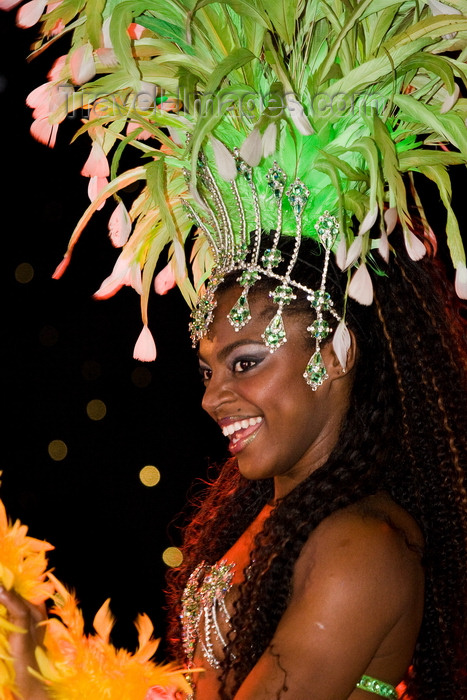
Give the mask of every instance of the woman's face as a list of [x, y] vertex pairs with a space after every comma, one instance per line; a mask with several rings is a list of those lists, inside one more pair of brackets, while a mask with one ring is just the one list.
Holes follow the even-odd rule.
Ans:
[[237, 457], [240, 472], [248, 479], [274, 478], [276, 498], [284, 496], [313, 471], [324, 463], [338, 440], [340, 425], [347, 409], [351, 378], [342, 372], [329, 343], [321, 351], [330, 378], [314, 392], [302, 376], [314, 349], [305, 340], [307, 321], [302, 314], [284, 316], [288, 341], [273, 353], [265, 346], [261, 335], [276, 311], [265, 294], [257, 293], [249, 300], [252, 318], [247, 325], [237, 332], [228, 321], [227, 315], [240, 295], [240, 288], [236, 286], [221, 293], [218, 297], [218, 305], [207, 337], [201, 340], [199, 350], [200, 366], [206, 389], [202, 404], [204, 408], [217, 423], [229, 439], [229, 451]]

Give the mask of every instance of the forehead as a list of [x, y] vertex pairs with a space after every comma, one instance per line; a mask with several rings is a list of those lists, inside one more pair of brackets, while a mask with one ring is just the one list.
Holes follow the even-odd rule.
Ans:
[[[227, 346], [243, 344], [249, 341], [260, 344], [264, 346], [262, 335], [271, 320], [277, 312], [278, 306], [270, 299], [268, 290], [256, 290], [248, 296], [248, 303], [250, 308], [251, 318], [245, 326], [237, 330], [233, 327], [228, 318], [228, 314], [237, 302], [242, 292], [242, 288], [238, 284], [224, 289], [219, 290], [216, 296], [217, 305], [214, 314], [214, 318], [208, 330], [206, 337], [200, 341], [199, 352], [201, 357], [207, 351], [216, 349], [218, 351]], [[284, 315], [284, 323], [286, 328], [288, 340], [294, 339], [296, 341], [306, 335], [306, 322], [296, 314], [290, 313], [293, 309], [289, 307]]]

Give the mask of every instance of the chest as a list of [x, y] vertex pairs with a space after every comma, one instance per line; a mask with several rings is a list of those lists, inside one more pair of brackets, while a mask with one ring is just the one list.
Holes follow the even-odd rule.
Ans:
[[256, 536], [261, 530], [271, 510], [271, 506], [266, 506], [239, 539], [226, 553], [224, 558], [212, 565], [202, 562], [196, 568], [190, 576], [182, 598], [182, 620], [184, 648], [189, 665], [194, 665], [195, 660], [214, 669], [218, 669], [231, 631], [231, 618], [233, 613], [235, 600], [238, 594], [238, 587], [247, 575]]

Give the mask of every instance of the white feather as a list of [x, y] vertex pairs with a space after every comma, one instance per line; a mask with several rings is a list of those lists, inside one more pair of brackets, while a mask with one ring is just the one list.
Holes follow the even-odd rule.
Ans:
[[262, 139], [262, 144], [263, 156], [266, 158], [272, 155], [276, 150], [277, 131], [277, 127], [275, 123], [270, 123], [264, 132]]
[[378, 247], [378, 251], [382, 258], [383, 258], [387, 264], [389, 260], [389, 246], [387, 233], [384, 231], [382, 231]]
[[363, 241], [361, 236], [357, 236], [349, 247], [345, 261], [344, 269], [349, 267], [360, 257], [362, 250], [362, 245]]
[[378, 214], [378, 208], [376, 205], [373, 210], [368, 212], [364, 218], [360, 226], [358, 234], [360, 236], [362, 235], [371, 229], [376, 221]]
[[314, 133], [313, 129], [308, 118], [305, 113], [303, 107], [293, 94], [288, 93], [286, 96], [286, 103], [292, 120], [298, 131], [303, 135], [310, 135]]
[[134, 348], [134, 352], [133, 355], [134, 359], [142, 361], [152, 361], [156, 359], [157, 352], [154, 339], [147, 325], [144, 325], [139, 337]]
[[226, 181], [230, 182], [236, 179], [237, 175], [237, 169], [234, 157], [225, 145], [220, 141], [214, 137], [211, 137], [210, 141], [213, 148], [214, 156], [216, 162], [216, 166], [220, 177]]
[[341, 270], [344, 270], [346, 265], [347, 250], [346, 241], [344, 237], [342, 237], [338, 245], [335, 255], [336, 263]]
[[109, 232], [109, 236], [114, 247], [119, 248], [123, 246], [127, 241], [131, 232], [132, 224], [127, 210], [123, 202], [121, 200], [117, 205], [109, 220], [108, 226]]
[[460, 262], [457, 266], [455, 278], [455, 290], [459, 298], [463, 299], [467, 299], [467, 270], [466, 265]]
[[397, 224], [398, 218], [397, 207], [390, 207], [385, 211], [384, 215], [384, 219], [386, 226], [386, 232], [388, 236], [391, 234]]
[[367, 306], [371, 305], [373, 298], [373, 287], [370, 275], [365, 264], [361, 264], [355, 272], [349, 286], [349, 296], [361, 304]]
[[351, 344], [351, 337], [344, 320], [341, 320], [336, 329], [334, 334], [332, 343], [334, 351], [341, 366], [345, 370], [346, 368], [348, 351]]
[[417, 238], [413, 232], [407, 229], [404, 229], [404, 240], [407, 252], [409, 256], [412, 260], [417, 261], [424, 257], [426, 253], [426, 249], [424, 243]]
[[240, 156], [246, 163], [252, 167], [256, 167], [261, 160], [263, 153], [263, 147], [261, 135], [258, 129], [255, 128], [243, 142], [240, 148]]

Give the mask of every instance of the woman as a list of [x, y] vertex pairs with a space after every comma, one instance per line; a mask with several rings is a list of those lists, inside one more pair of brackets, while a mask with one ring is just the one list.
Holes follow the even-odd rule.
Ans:
[[[466, 510], [464, 474], [466, 423], [465, 403], [466, 357], [465, 328], [437, 261], [412, 262], [394, 235], [397, 256], [388, 275], [375, 279], [375, 302], [370, 308], [348, 300], [347, 317], [351, 338], [344, 370], [329, 339], [320, 345], [328, 377], [314, 392], [302, 377], [310, 352], [309, 322], [314, 319], [304, 292], [283, 311], [288, 340], [272, 354], [264, 342], [264, 329], [276, 311], [270, 297], [271, 279], [263, 278], [249, 290], [251, 320], [237, 332], [227, 318], [240, 293], [236, 274], [228, 275], [217, 291], [214, 319], [199, 346], [200, 371], [206, 388], [202, 405], [228, 437], [230, 454], [186, 531], [183, 567], [174, 574], [170, 589], [174, 653], [198, 671], [191, 673], [195, 698], [249, 700], [279, 698], [326, 700], [368, 697], [368, 691], [383, 697], [397, 697], [393, 688], [405, 680], [409, 698], [462, 700], [467, 690], [465, 670]], [[306, 241], [294, 277], [311, 289], [320, 287], [321, 263], [315, 243]], [[342, 304], [345, 285], [342, 274], [332, 263], [325, 286], [336, 306]], [[1, 593], [0, 600], [9, 604], [14, 620], [25, 626], [25, 609]], [[25, 675], [26, 697], [40, 700], [48, 696]], [[24, 660], [24, 635], [12, 639]]]
[[[252, 321], [237, 333], [226, 319], [238, 294], [234, 278], [220, 288], [214, 322], [199, 347], [200, 369], [206, 388], [203, 406], [229, 437], [232, 456], [210, 487], [186, 534], [184, 566], [172, 580], [173, 634], [180, 659], [184, 655], [178, 615], [182, 615], [191, 663], [206, 670], [196, 678], [196, 698], [312, 698], [317, 699], [368, 697], [354, 686], [364, 674], [395, 686], [405, 679], [410, 698], [466, 698], [465, 658], [466, 528], [465, 491], [465, 330], [436, 262], [412, 263], [399, 246], [390, 273], [375, 280], [375, 303], [370, 308], [348, 301], [347, 318], [353, 339], [344, 372], [329, 342], [321, 349], [329, 378], [313, 393], [301, 377], [311, 350], [305, 329], [311, 318], [304, 297], [287, 306], [286, 325], [289, 342], [271, 355], [260, 335], [274, 311], [263, 284], [250, 292]], [[196, 604], [196, 595], [206, 573], [218, 562], [225, 562], [229, 571], [221, 571], [222, 595]], [[343, 299], [342, 274], [334, 268], [327, 281], [332, 300]], [[312, 288], [320, 286], [316, 269], [302, 268], [295, 276]], [[180, 606], [181, 594], [190, 574], [202, 560], [205, 564], [190, 584], [191, 593]], [[223, 590], [228, 614], [222, 611]]]
[[[96, 295], [103, 299], [129, 284], [141, 295], [143, 330], [134, 351], [137, 359], [155, 359], [155, 347], [148, 325], [147, 302], [154, 272], [158, 291], [177, 284], [190, 304], [209, 279], [193, 315], [192, 336], [199, 345], [200, 367], [206, 388], [203, 405], [229, 439], [231, 457], [212, 484], [186, 532], [184, 563], [170, 584], [174, 654], [188, 663], [195, 698], [362, 700], [370, 693], [395, 698], [395, 686], [404, 680], [412, 700], [461, 700], [466, 697], [465, 658], [466, 529], [465, 440], [466, 339], [457, 308], [435, 260], [424, 255], [434, 242], [416, 188], [416, 172], [435, 182], [447, 212], [446, 231], [460, 292], [467, 297], [465, 254], [452, 203], [447, 167], [467, 163], [464, 105], [457, 82], [467, 83], [464, 65], [466, 17], [457, 8], [365, 0], [360, 3], [244, 0], [240, 3], [182, 0], [130, 5], [108, 1], [99, 9], [47, 6], [41, 32], [46, 40], [76, 26], [70, 56], [57, 60], [46, 84], [30, 96], [37, 134], [50, 143], [60, 122], [81, 97], [91, 109], [84, 127], [94, 142], [82, 174], [90, 178], [91, 205], [78, 224], [56, 278], [64, 272], [77, 239], [93, 212], [115, 195], [118, 204], [108, 223], [113, 242], [123, 248], [112, 272]], [[119, 173], [122, 152], [131, 145], [144, 157], [136, 168]], [[3, 593], [0, 598], [28, 627], [28, 612]], [[27, 658], [24, 638], [13, 637], [22, 669]], [[60, 99], [64, 82], [76, 93], [70, 102]], [[155, 109], [139, 106], [140, 95], [152, 97]], [[165, 269], [157, 268], [162, 250], [168, 250]], [[125, 205], [132, 187], [138, 188], [128, 211]], [[261, 244], [262, 231], [272, 232], [267, 247]], [[409, 211], [408, 194], [418, 210], [415, 219]], [[42, 110], [44, 93], [53, 112]]]

